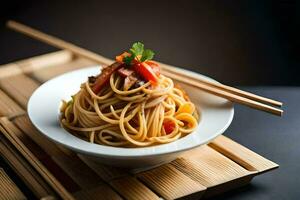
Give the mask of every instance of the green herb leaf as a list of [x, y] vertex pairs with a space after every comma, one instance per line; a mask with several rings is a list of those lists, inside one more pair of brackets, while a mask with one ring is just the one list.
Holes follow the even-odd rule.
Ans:
[[132, 56], [127, 56], [123, 58], [123, 62], [128, 66], [130, 66], [131, 65], [133, 60], [136, 59], [140, 61], [140, 62], [144, 62], [144, 61], [153, 59], [154, 55], [155, 55], [153, 51], [149, 49], [144, 50], [144, 44], [140, 42], [137, 42], [133, 44], [131, 50], [130, 48], [129, 52], [131, 55]]
[[145, 62], [144, 61], [153, 59], [153, 58], [155, 54], [152, 50], [148, 49], [144, 50], [144, 51], [141, 58], [141, 62]]
[[131, 49], [130, 50], [131, 52], [135, 54], [135, 56], [142, 55], [144, 50], [144, 44], [140, 42], [137, 42], [133, 44]]
[[[123, 58], [123, 62], [128, 66], [130, 66], [132, 61], [133, 60], [135, 56], [127, 56]], [[133, 55], [133, 54], [132, 53], [132, 55]]]

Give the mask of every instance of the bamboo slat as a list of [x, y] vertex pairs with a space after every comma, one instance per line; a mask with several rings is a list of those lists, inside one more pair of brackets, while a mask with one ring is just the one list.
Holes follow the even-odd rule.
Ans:
[[145, 200], [157, 200], [160, 198], [143, 184], [135, 178], [130, 176], [128, 176], [121, 178], [112, 180], [110, 183], [114, 189], [118, 191], [124, 198], [134, 200], [144, 199]]
[[57, 156], [53, 157], [54, 161], [76, 182], [80, 187], [82, 189], [89, 189], [97, 186], [103, 183], [102, 179], [92, 170], [76, 156], [72, 156], [72, 157], [64, 155], [60, 155], [62, 156]]
[[50, 172], [36, 157], [21, 141], [16, 135], [14, 131], [12, 130], [16, 130], [16, 126], [15, 128], [13, 128], [13, 124], [6, 118], [0, 118], [0, 122], [1, 126], [0, 125], [0, 130], [5, 136], [18, 150], [26, 159], [41, 175], [48, 183], [48, 184], [52, 186], [55, 191], [60, 194], [62, 198], [67, 199], [74, 199], [73, 197], [65, 188]]
[[19, 66], [15, 63], [9, 63], [11, 64], [1, 65], [0, 68], [0, 79], [1, 79], [15, 75], [23, 73], [22, 72], [22, 71]]
[[188, 196], [200, 198], [206, 190], [206, 187], [194, 181], [169, 164], [164, 165], [159, 167], [139, 174], [136, 176], [143, 181], [147, 186], [166, 199], [175, 199]]
[[48, 155], [53, 156], [58, 156], [62, 154], [63, 153], [61, 149], [55, 144], [51, 141], [45, 138], [32, 124], [29, 119], [27, 115], [23, 115], [25, 116], [16, 117], [13, 121], [16, 126], [21, 130], [22, 130], [22, 133], [26, 134], [29, 138], [41, 147]]
[[37, 82], [27, 76], [23, 74], [19, 74], [19, 75], [7, 77], [2, 79], [0, 79], [0, 88], [4, 91], [12, 98], [17, 102], [25, 109], [27, 108], [27, 103], [29, 99], [29, 98], [33, 92], [39, 85]]
[[64, 63], [70, 62], [73, 60], [74, 56], [71, 52], [64, 50], [60, 50], [62, 51], [59, 51], [51, 53], [45, 55], [41, 55], [26, 59], [23, 60], [15, 63], [19, 66], [23, 73], [27, 74], [40, 69], [48, 67], [54, 67], [58, 65], [60, 65]]
[[3, 65], [0, 65], [0, 79], [2, 79], [6, 77], [10, 77], [16, 75], [24, 73], [30, 73], [36, 70], [38, 70], [47, 67], [51, 67], [72, 61], [75, 56], [70, 52], [65, 50], [61, 50], [61, 51], [54, 52], [29, 58], [28, 59], [24, 59], [16, 62]]
[[[20, 129], [15, 126], [9, 121], [4, 117], [2, 118], [0, 118], [0, 125], [2, 125], [1, 129], [5, 131], [5, 130], [12, 133], [24, 144], [25, 144], [28, 149], [32, 149], [31, 150], [36, 157], [40, 160], [46, 160], [49, 156], [48, 154], [44, 154], [46, 153], [35, 143], [25, 134]], [[8, 130], [4, 129], [6, 128], [10, 129]]]
[[[251, 181], [255, 173], [252, 173], [244, 169], [245, 171], [241, 173], [239, 171], [240, 169], [236, 166], [231, 166], [234, 167], [230, 169], [223, 163], [214, 163], [209, 164], [192, 160], [180, 158], [172, 162], [172, 165], [177, 169], [182, 172], [193, 180], [207, 187], [207, 188], [204, 194], [204, 198], [220, 194], [239, 187], [243, 186]], [[222, 166], [225, 166], [224, 170], [222, 170]], [[220, 161], [223, 162], [225, 161]]]
[[96, 173], [105, 181], [108, 182], [114, 179], [119, 178], [125, 176], [129, 175], [128, 174], [124, 169], [119, 169], [114, 167], [102, 165], [102, 164], [97, 163], [94, 161], [84, 156], [80, 155], [79, 154], [80, 159], [84, 162]]
[[45, 181], [32, 167], [26, 160], [19, 155], [19, 154], [9, 142], [5, 139], [3, 135], [1, 135], [0, 148], [1, 155], [14, 170], [26, 185], [33, 193], [37, 198], [42, 198], [47, 196], [51, 196], [55, 195], [54, 191], [53, 190]]
[[116, 192], [112, 190], [112, 188], [105, 184], [103, 184], [101, 185], [91, 189], [79, 191], [74, 194], [75, 198], [79, 200], [113, 200], [120, 200], [122, 199]]
[[5, 117], [11, 118], [20, 115], [25, 114], [25, 111], [16, 103], [7, 95], [0, 89], [0, 100], [1, 98], [0, 105], [0, 117], [7, 116]]
[[23, 193], [20, 190], [17, 186], [9, 177], [5, 172], [3, 168], [0, 168], [0, 199], [13, 200], [23, 200], [27, 199]]
[[192, 157], [183, 157], [176, 160], [171, 163], [174, 167], [192, 179], [198, 182], [206, 187], [211, 187], [231, 181], [240, 177], [244, 177], [245, 176], [253, 174], [237, 164], [233, 161], [224, 156], [213, 149], [206, 146], [199, 148], [196, 149], [198, 150], [190, 153], [198, 154]]
[[245, 168], [250, 171], [253, 171], [264, 172], [278, 167], [278, 164], [275, 163], [250, 150], [249, 149], [226, 137], [222, 136], [217, 138], [209, 144], [209, 146], [215, 149]]
[[[48, 170], [59, 180], [57, 181], [63, 182], [65, 187], [70, 191], [74, 192], [80, 189], [79, 185], [66, 173], [67, 170], [62, 169], [55, 161], [53, 157], [48, 153], [52, 151], [48, 151], [46, 146], [44, 150], [43, 147], [38, 143], [36, 143], [32, 140], [11, 122], [5, 120], [5, 117], [4, 119], [0, 120], [0, 124], [2, 124], [4, 128], [7, 128], [7, 131], [12, 134], [18, 139], [19, 139], [26, 148], [31, 150], [32, 153], [40, 163], [46, 166], [48, 166]], [[61, 154], [55, 154], [58, 156], [63, 156], [63, 152], [59, 153]], [[52, 147], [50, 144], [49, 149], [51, 149], [54, 144], [52, 144]]]
[[36, 79], [41, 82], [44, 82], [56, 76], [64, 73], [70, 71], [77, 69], [94, 65], [96, 65], [95, 63], [89, 60], [82, 58], [77, 58], [67, 63], [62, 63], [58, 65], [47, 67], [41, 68], [40, 70], [32, 71], [30, 75]]

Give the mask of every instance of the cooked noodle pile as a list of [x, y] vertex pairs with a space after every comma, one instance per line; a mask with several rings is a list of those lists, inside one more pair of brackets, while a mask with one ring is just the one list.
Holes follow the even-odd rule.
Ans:
[[182, 90], [175, 87], [172, 80], [162, 75], [158, 75], [158, 84], [152, 85], [150, 81], [128, 90], [123, 89], [124, 78], [115, 72], [110, 77], [108, 82], [96, 95], [92, 89], [92, 84], [88, 81], [82, 84], [79, 92], [73, 96], [71, 101], [67, 102], [63, 102], [61, 109], [61, 122], [62, 126], [74, 134], [93, 143], [103, 144], [111, 146], [132, 147], [139, 147], [172, 142], [190, 133], [196, 128], [198, 121], [198, 114], [193, 103], [191, 103], [187, 96]]

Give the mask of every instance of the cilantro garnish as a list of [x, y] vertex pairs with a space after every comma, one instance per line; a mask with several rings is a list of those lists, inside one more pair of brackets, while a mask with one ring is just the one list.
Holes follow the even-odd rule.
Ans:
[[123, 58], [123, 62], [128, 66], [130, 66], [132, 61], [133, 61], [135, 56], [132, 54], [130, 55], [132, 56], [127, 56]]
[[144, 48], [144, 44], [141, 43], [141, 42], [137, 42], [133, 44], [131, 50], [130, 48], [130, 52], [136, 55], [136, 56], [141, 55], [143, 54]]
[[136, 59], [141, 62], [145, 62], [144, 61], [153, 59], [153, 58], [155, 54], [152, 50], [148, 49], [144, 49], [144, 44], [140, 42], [137, 42], [133, 44], [131, 50], [130, 48], [129, 52], [131, 55], [132, 56], [127, 56], [123, 58], [123, 62], [127, 65], [131, 65], [132, 61], [135, 59]]
[[142, 62], [146, 61], [147, 60], [152, 60], [155, 54], [154, 52], [149, 49], [147, 49], [143, 51], [142, 56], [140, 60]]

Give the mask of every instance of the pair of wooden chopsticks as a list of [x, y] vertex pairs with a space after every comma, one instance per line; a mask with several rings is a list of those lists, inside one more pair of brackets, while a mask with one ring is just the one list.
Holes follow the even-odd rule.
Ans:
[[[264, 111], [280, 116], [283, 114], [283, 110], [276, 108], [282, 106], [281, 102], [260, 96], [235, 88], [219, 83], [214, 83], [200, 78], [196, 76], [192, 76], [184, 74], [178, 69], [174, 67], [163, 64], [161, 65], [163, 74], [173, 79], [192, 86], [200, 89], [206, 92], [225, 98], [229, 100], [255, 109]], [[31, 37], [49, 44], [58, 48], [64, 49], [68, 50], [77, 55], [87, 58], [96, 62], [104, 63], [108, 64], [111, 63], [111, 60], [97, 54], [86, 49], [84, 49], [73, 44], [62, 40], [56, 37], [49, 35], [27, 26], [17, 22], [13, 21], [8, 21], [7, 26], [12, 29], [19, 32]]]

